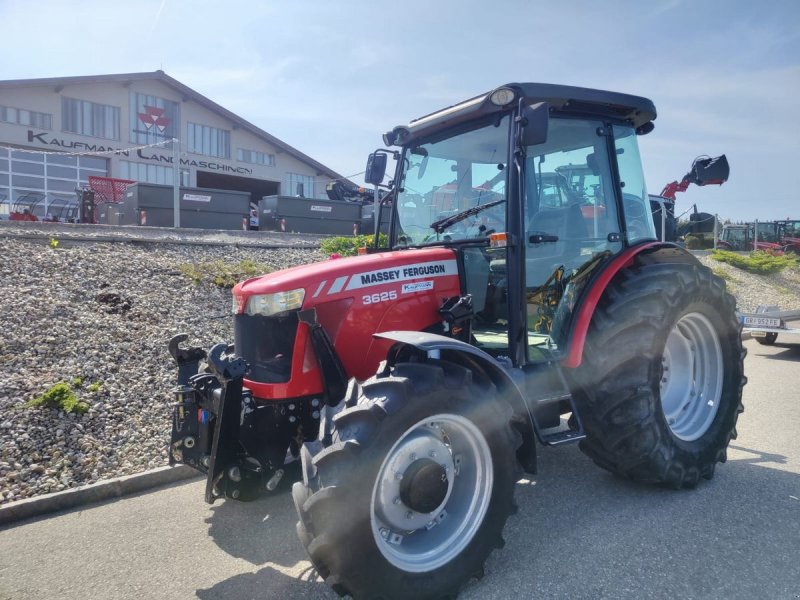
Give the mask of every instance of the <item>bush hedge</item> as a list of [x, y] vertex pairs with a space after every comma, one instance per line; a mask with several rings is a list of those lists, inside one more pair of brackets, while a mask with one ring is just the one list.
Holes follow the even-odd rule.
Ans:
[[720, 250], [714, 250], [711, 255], [713, 259], [720, 261], [749, 272], [759, 274], [769, 274], [778, 272], [788, 267], [794, 267], [798, 266], [798, 258], [790, 254], [776, 255], [763, 251], [756, 251], [752, 252], [748, 255], [744, 255], [733, 252]]

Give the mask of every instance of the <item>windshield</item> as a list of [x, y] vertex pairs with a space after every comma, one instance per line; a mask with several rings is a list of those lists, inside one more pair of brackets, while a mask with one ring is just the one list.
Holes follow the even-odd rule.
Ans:
[[724, 235], [723, 238], [729, 241], [734, 242], [745, 242], [745, 230], [742, 228], [732, 228], [730, 229], [726, 229], [725, 232], [728, 235]]
[[445, 139], [435, 140], [406, 149], [403, 160], [403, 170], [397, 204], [398, 231], [397, 240], [398, 245], [412, 245], [482, 238], [492, 231], [505, 231], [506, 200], [506, 184], [508, 168], [508, 141], [509, 119], [507, 115], [499, 119], [495, 116], [490, 123]]

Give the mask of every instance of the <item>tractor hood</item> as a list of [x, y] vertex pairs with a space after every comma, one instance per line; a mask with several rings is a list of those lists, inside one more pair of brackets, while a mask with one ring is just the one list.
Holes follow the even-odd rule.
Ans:
[[397, 284], [398, 293], [403, 293], [414, 280], [432, 280], [438, 277], [459, 275], [454, 252], [449, 249], [437, 247], [396, 252], [386, 252], [347, 258], [333, 259], [283, 270], [239, 283], [232, 290], [237, 313], [243, 311], [249, 298], [256, 295], [268, 295], [300, 289], [304, 290], [302, 305], [307, 308], [321, 302], [371, 292], [378, 288], [382, 289], [388, 284]]

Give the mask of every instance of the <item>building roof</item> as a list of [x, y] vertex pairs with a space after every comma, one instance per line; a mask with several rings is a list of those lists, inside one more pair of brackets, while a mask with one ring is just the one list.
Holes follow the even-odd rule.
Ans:
[[152, 80], [161, 81], [176, 90], [182, 95], [184, 100], [191, 100], [202, 106], [223, 116], [237, 125], [299, 160], [313, 166], [319, 174], [344, 181], [352, 185], [356, 185], [334, 171], [293, 147], [232, 112], [170, 76], [161, 70], [151, 72], [61, 77], [8, 80], [0, 80], [0, 89], [19, 86], [36, 87], [52, 87], [59, 93], [64, 86], [79, 84], [114, 83], [127, 84], [139, 80]]

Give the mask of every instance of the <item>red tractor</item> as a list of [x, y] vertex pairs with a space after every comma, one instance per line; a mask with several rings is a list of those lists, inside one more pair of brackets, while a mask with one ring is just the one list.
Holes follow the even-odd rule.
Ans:
[[[781, 225], [776, 222], [758, 222], [739, 225], [728, 224], [724, 225], [719, 237], [717, 244], [718, 249], [733, 251], [748, 251], [757, 250], [783, 253], [786, 243], [782, 241]], [[757, 226], [757, 239], [756, 236], [756, 224]]]
[[[382, 208], [391, 210], [388, 248], [371, 248], [366, 255], [298, 267], [241, 282], [233, 289], [234, 343], [205, 350], [180, 346], [185, 334], [172, 339], [171, 351], [180, 366], [171, 444], [171, 463], [183, 462], [207, 474], [205, 498], [249, 499], [276, 488], [292, 459], [301, 458], [302, 478], [291, 491], [299, 517], [297, 532], [319, 574], [339, 593], [361, 598], [437, 598], [454, 595], [465, 581], [481, 572], [488, 554], [501, 545], [504, 523], [515, 510], [514, 491], [521, 470], [535, 474], [537, 445], [576, 444], [598, 465], [625, 478], [680, 489], [711, 478], [735, 432], [742, 398], [744, 356], [734, 302], [722, 281], [679, 246], [657, 242], [636, 138], [653, 130], [654, 103], [642, 97], [574, 87], [528, 83], [509, 84], [391, 130], [368, 162], [366, 182], [381, 186], [389, 156], [397, 162]], [[548, 174], [585, 164], [597, 178], [590, 212], [576, 203], [544, 202], [543, 164]]]
[[794, 252], [800, 255], [800, 220], [786, 220], [777, 222], [777, 236], [781, 245], [783, 246], [785, 250]]

